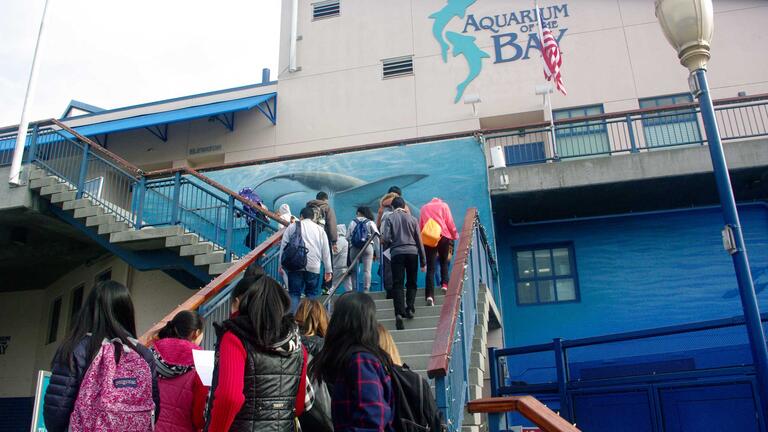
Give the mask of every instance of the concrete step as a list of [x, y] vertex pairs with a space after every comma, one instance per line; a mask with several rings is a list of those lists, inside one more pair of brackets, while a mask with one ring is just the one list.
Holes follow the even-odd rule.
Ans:
[[193, 245], [199, 243], [199, 238], [196, 234], [190, 233], [180, 235], [166, 238], [166, 242], [165, 246], [169, 248], [179, 247]]
[[59, 182], [58, 178], [50, 176], [43, 176], [43, 177], [30, 180], [29, 183], [29, 188], [35, 190], [40, 189], [44, 187], [51, 186], [58, 184]]
[[217, 251], [209, 253], [194, 256], [194, 265], [199, 266], [214, 264], [219, 264], [224, 262], [225, 255], [224, 251]]
[[53, 195], [59, 193], [73, 190], [68, 185], [63, 183], [55, 182], [56, 183], [46, 186], [40, 188], [40, 196], [46, 196]]
[[[441, 307], [437, 306], [430, 307], [424, 306], [420, 306], [417, 302], [416, 310], [414, 315], [417, 317], [431, 317], [438, 318], [440, 315]], [[395, 314], [393, 306], [390, 299], [389, 308], [383, 308], [381, 309], [377, 308], [376, 315], [377, 319], [381, 320], [384, 319], [389, 319], [393, 318]]]
[[230, 267], [235, 263], [233, 262], [224, 262], [226, 263], [213, 264], [209, 265], [209, 274], [217, 276], [223, 273]]
[[76, 199], [71, 201], [63, 202], [62, 209], [66, 211], [70, 211], [89, 206], [95, 205], [89, 198], [85, 198]]
[[406, 330], [391, 331], [391, 333], [396, 345], [405, 342], [420, 342], [429, 341], [430, 348], [434, 338], [436, 328], [416, 328], [412, 326], [409, 328], [406, 322]]
[[401, 357], [402, 361], [406, 364], [413, 370], [426, 370], [428, 366], [429, 359], [431, 355], [431, 349], [429, 354], [425, 354], [415, 355], [403, 356], [401, 352]]
[[47, 176], [47, 172], [44, 170], [36, 166], [32, 166], [34, 167], [30, 167], [30, 170], [28, 178], [30, 181], [33, 180], [42, 178], [46, 176]]
[[124, 231], [131, 230], [131, 227], [127, 224], [123, 222], [117, 222], [104, 224], [98, 226], [98, 234], [103, 235], [122, 232]]
[[[434, 330], [437, 326], [438, 318], [436, 317], [421, 317], [417, 314], [415, 318], [410, 320], [406, 319], [403, 320], [405, 325], [405, 329], [430, 329]], [[386, 328], [391, 331], [395, 331], [395, 318], [393, 317], [389, 319], [385, 319], [377, 320]]]
[[54, 204], [65, 203], [63, 202], [71, 201], [76, 199], [76, 191], [63, 191], [65, 192], [56, 193], [51, 195], [50, 202]]
[[396, 343], [401, 356], [417, 355], [426, 354], [431, 354], [432, 348], [433, 340], [429, 340], [403, 342]]
[[113, 223], [118, 222], [114, 215], [108, 214], [104, 214], [102, 215], [87, 217], [85, 223], [86, 226], [89, 227], [99, 226], [100, 225]]
[[104, 209], [98, 206], [90, 205], [85, 207], [74, 209], [74, 217], [77, 219], [87, 218], [95, 216], [100, 216], [105, 214]]
[[212, 253], [213, 249], [213, 244], [210, 242], [204, 242], [186, 246], [181, 246], [179, 252], [179, 256], [193, 256]]
[[165, 248], [165, 242], [167, 237], [178, 236], [183, 234], [183, 228], [179, 226], [157, 228], [147, 227], [140, 230], [131, 230], [110, 234], [110, 242], [115, 243], [120, 243], [123, 247], [133, 250], [144, 250], [161, 249]]
[[[374, 300], [376, 304], [377, 310], [382, 309], [393, 309], [393, 304], [391, 299], [386, 299], [385, 294], [373, 293], [369, 294], [375, 294]], [[417, 295], [415, 305], [417, 308], [422, 307], [426, 307], [426, 301], [424, 298], [424, 293], [421, 289], [417, 291]], [[438, 309], [444, 302], [444, 296], [439, 295], [434, 299], [435, 305]]]

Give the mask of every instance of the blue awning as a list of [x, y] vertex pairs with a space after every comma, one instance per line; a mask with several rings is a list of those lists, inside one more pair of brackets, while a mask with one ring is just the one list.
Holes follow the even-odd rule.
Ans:
[[273, 106], [276, 99], [276, 92], [267, 94], [197, 106], [156, 113], [76, 127], [76, 131], [85, 136], [92, 136], [142, 128], [148, 128], [164, 126], [169, 124], [203, 118], [213, 117], [257, 108], [274, 124], [276, 123], [276, 111]]

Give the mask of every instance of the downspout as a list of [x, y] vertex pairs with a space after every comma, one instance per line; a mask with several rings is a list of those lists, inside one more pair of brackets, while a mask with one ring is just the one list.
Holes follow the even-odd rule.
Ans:
[[291, 74], [299, 70], [296, 64], [297, 49], [298, 29], [297, 31], [298, 23], [298, 0], [292, 0], [291, 17], [290, 46], [289, 44], [289, 68], [288, 70]]

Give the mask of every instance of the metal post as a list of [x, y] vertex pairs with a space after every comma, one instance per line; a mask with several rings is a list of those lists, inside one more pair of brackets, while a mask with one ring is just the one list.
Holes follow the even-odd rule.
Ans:
[[631, 115], [627, 115], [626, 120], [630, 142], [630, 149], [631, 153], [638, 153], [638, 150], [635, 136], [634, 131], [633, 123], [632, 122]]
[[84, 190], [87, 175], [88, 171], [88, 162], [90, 151], [89, 145], [87, 143], [83, 143], [83, 154], [80, 167], [78, 180], [77, 187], [76, 198], [78, 199], [82, 198]]
[[225, 250], [225, 261], [231, 261], [231, 256], [233, 244], [233, 234], [234, 212], [235, 200], [233, 195], [229, 195], [228, 200], [228, 204], [226, 216], [226, 227]]
[[174, 176], [174, 187], [173, 192], [172, 211], [171, 224], [176, 225], [180, 223], [180, 203], [181, 181], [181, 172], [177, 171]]
[[705, 70], [700, 68], [692, 73], [690, 83], [694, 94], [699, 100], [701, 113], [706, 133], [725, 224], [724, 235], [724, 245], [728, 239], [732, 242], [728, 251], [732, 258], [735, 271], [752, 354], [756, 369], [761, 407], [765, 417], [768, 417], [768, 351], [752, 277], [749, 265], [747, 253], [725, 157], [719, 133]]
[[558, 389], [561, 405], [560, 416], [569, 421], [572, 419], [567, 391], [567, 382], [569, 378], [568, 368], [566, 356], [562, 346], [563, 338], [553, 338], [555, 358], [555, 364], [557, 373]]
[[143, 224], [143, 216], [144, 198], [146, 190], [146, 177], [142, 176], [141, 177], [136, 185], [137, 189], [134, 196], [136, 200], [135, 207], [136, 205], [136, 216], [135, 227], [138, 231], [142, 228]]
[[31, 164], [35, 159], [35, 154], [36, 150], [39, 131], [39, 125], [35, 124], [33, 127], [30, 146], [27, 156], [26, 164]]
[[496, 357], [496, 347], [487, 347], [488, 354], [489, 368], [489, 376], [491, 388], [491, 397], [498, 397], [499, 379], [498, 364], [498, 360]]

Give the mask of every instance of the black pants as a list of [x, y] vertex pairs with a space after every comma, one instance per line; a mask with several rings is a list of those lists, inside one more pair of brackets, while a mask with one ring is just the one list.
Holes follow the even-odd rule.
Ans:
[[[393, 284], [392, 291], [394, 307], [396, 315], [404, 316], [407, 309], [415, 310], [415, 302], [417, 287], [418, 266], [419, 264], [418, 255], [405, 254], [392, 256], [391, 262], [392, 278]], [[404, 287], [406, 288], [405, 294]]]
[[450, 249], [453, 241], [445, 237], [441, 237], [440, 241], [436, 247], [424, 246], [427, 261], [426, 270], [426, 282], [425, 297], [434, 297], [434, 293], [436, 262], [439, 258], [441, 284], [447, 284], [449, 281], [449, 266], [450, 268], [449, 257]]

